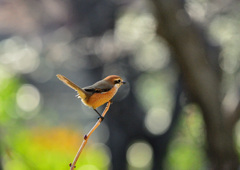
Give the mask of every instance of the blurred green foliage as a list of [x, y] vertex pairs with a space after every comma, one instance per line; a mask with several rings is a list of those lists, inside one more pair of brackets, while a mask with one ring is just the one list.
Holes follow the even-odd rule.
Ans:
[[[176, 77], [174, 73], [171, 69], [165, 69], [167, 70], [163, 70], [160, 72], [153, 72], [142, 74], [136, 83], [136, 88], [135, 90], [136, 94], [140, 100], [141, 103], [144, 107], [145, 108], [149, 109], [155, 107], [160, 107], [160, 108], [168, 110], [170, 113], [173, 105], [173, 98], [172, 93], [174, 90], [174, 84]], [[143, 93], [139, 93], [140, 90]]]
[[[5, 148], [4, 159], [4, 169], [23, 170], [33, 169], [36, 170], [54, 169], [57, 170], [69, 169], [68, 164], [73, 161], [75, 155], [82, 140], [81, 136], [83, 136], [77, 132], [72, 131], [74, 130], [62, 127], [36, 128], [26, 129], [21, 128], [16, 130], [16, 129], [11, 131], [10, 136], [6, 137], [5, 141], [7, 142], [7, 148]], [[95, 146], [90, 143], [85, 149], [81, 157], [76, 165], [78, 170], [79, 169], [84, 166], [90, 166], [95, 168], [101, 170], [107, 169], [109, 159], [104, 149], [101, 145]]]
[[178, 126], [176, 127], [177, 129], [176, 133], [173, 139], [170, 144], [168, 153], [165, 164], [165, 169], [168, 170], [193, 170], [191, 169], [198, 170], [203, 169], [204, 164], [205, 160], [204, 143], [204, 130], [202, 117], [199, 109], [196, 105], [193, 104], [185, 106], [184, 111], [183, 109], [184, 114], [182, 114], [181, 119]]
[[15, 76], [14, 78], [14, 73], [12, 73], [9, 71], [4, 67], [0, 67], [0, 109], [0, 122], [1, 126], [6, 125], [15, 117], [14, 114], [16, 111], [16, 94], [17, 90], [20, 85], [19, 81]]

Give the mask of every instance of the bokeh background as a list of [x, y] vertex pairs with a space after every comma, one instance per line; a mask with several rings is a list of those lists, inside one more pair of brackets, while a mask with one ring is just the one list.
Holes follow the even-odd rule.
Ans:
[[[84, 136], [97, 120], [97, 115], [93, 110], [86, 107], [75, 97], [76, 93], [57, 79], [55, 74], [63, 74], [81, 87], [87, 86], [111, 74], [120, 75], [127, 83], [116, 95], [104, 121], [91, 137], [76, 166], [76, 170], [152, 170], [197, 170], [208, 169], [210, 162], [206, 151], [205, 125], [200, 105], [192, 97], [192, 91], [188, 89], [184, 73], [181, 68], [181, 59], [177, 59], [179, 50], [174, 49], [175, 40], [171, 36], [178, 38], [181, 43], [180, 49], [195, 49], [184, 41], [189, 38], [167, 33], [167, 26], [172, 25], [176, 32], [182, 30], [177, 26], [192, 27], [196, 29], [194, 35], [199, 36], [210, 45], [203, 47], [212, 52], [208, 61], [213, 69], [221, 76], [221, 85], [222, 104], [225, 110], [235, 110], [239, 99], [240, 28], [239, 1], [235, 0], [177, 0], [160, 3], [162, 9], [158, 8], [158, 1], [136, 0], [37, 0], [0, 0], [0, 170], [62, 170], [69, 169], [68, 163], [72, 162]], [[233, 130], [238, 153], [240, 142], [239, 124], [237, 120]], [[178, 21], [178, 25], [173, 23], [170, 14], [174, 14]], [[158, 10], [165, 12], [164, 17], [159, 17]], [[202, 72], [204, 68], [199, 67], [197, 71]], [[201, 81], [208, 81], [207, 77]], [[171, 12], [176, 9], [177, 13]], [[102, 106], [99, 111], [103, 110]]]

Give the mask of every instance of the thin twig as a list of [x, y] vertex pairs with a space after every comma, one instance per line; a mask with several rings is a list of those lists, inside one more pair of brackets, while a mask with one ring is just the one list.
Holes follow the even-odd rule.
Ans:
[[[84, 139], [74, 159], [73, 163], [71, 163], [69, 164], [71, 168], [70, 169], [70, 170], [74, 170], [75, 166], [76, 163], [80, 155], [86, 144], [88, 140], [91, 135], [101, 123], [102, 122], [102, 118], [99, 118], [95, 125], [92, 128], [88, 133], [87, 135], [84, 135]], [[106, 106], [105, 109], [102, 114], [102, 117], [104, 117], [109, 109], [111, 102], [109, 101]]]

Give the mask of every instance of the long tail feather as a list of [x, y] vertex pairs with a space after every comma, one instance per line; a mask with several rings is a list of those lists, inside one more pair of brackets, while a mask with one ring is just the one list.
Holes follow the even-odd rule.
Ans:
[[86, 97], [86, 95], [84, 91], [74, 83], [64, 76], [60, 74], [55, 75], [57, 76], [59, 80], [60, 80], [65, 84], [72, 88], [73, 89], [78, 92], [79, 95], [78, 96], [83, 99], [87, 98]]

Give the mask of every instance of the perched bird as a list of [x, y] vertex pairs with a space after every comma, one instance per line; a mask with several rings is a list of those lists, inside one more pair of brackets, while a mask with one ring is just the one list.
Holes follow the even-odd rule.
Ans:
[[58, 79], [60, 80], [73, 89], [78, 92], [78, 98], [81, 98], [82, 101], [85, 105], [90, 107], [94, 109], [94, 110], [100, 117], [103, 121], [103, 118], [99, 112], [95, 109], [102, 105], [111, 100], [113, 97], [117, 92], [121, 85], [125, 84], [126, 82], [123, 81], [121, 77], [116, 75], [112, 75], [108, 76], [102, 80], [99, 81], [90, 86], [89, 86], [82, 88], [81, 88], [75, 84], [63, 75], [57, 74]]

